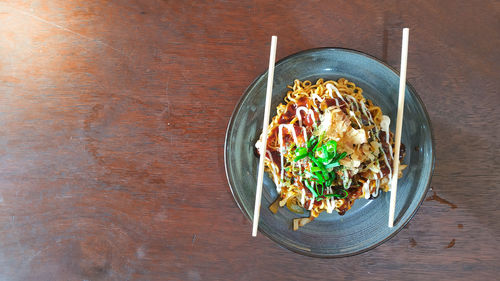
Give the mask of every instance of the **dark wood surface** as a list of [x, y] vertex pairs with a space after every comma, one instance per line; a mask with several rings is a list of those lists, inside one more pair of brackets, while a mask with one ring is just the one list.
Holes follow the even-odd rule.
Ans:
[[[496, 1], [219, 1], [4, 1], [0, 2], [0, 280], [316, 280], [320, 279], [367, 280], [494, 280], [500, 275], [499, 157], [500, 137], [499, 55], [500, 3]], [[223, 148], [225, 130], [234, 106], [250, 82], [267, 68], [270, 37], [278, 34], [278, 59], [307, 48], [327, 46], [347, 47], [367, 52], [399, 69], [401, 28], [411, 27], [408, 76], [429, 110], [435, 137], [436, 163], [431, 190], [412, 222], [390, 241], [366, 253], [342, 259], [320, 259], [305, 257], [285, 250], [262, 235], [251, 238], [251, 225], [233, 201], [224, 173]]]

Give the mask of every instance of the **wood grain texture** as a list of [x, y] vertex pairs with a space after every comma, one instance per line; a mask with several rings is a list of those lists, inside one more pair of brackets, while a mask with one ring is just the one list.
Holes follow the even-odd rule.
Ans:
[[[500, 145], [499, 50], [500, 6], [497, 1], [197, 1], [34, 1], [0, 1], [0, 280], [297, 280], [326, 279], [379, 280], [491, 280], [498, 278], [500, 259], [499, 165]], [[262, 235], [251, 238], [251, 225], [235, 204], [224, 175], [223, 146], [226, 126], [235, 104], [251, 81], [266, 68], [270, 36], [278, 35], [278, 59], [309, 47], [338, 46], [362, 50], [399, 68], [401, 27], [411, 27], [408, 67], [408, 78], [426, 104], [433, 125], [437, 161], [429, 198], [447, 200], [426, 200], [410, 224], [391, 240], [367, 253], [347, 258], [328, 260], [303, 257], [281, 248]]]

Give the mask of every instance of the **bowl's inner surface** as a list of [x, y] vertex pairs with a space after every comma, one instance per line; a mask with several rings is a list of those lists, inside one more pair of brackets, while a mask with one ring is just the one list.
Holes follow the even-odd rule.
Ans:
[[[406, 154], [403, 164], [408, 164], [398, 185], [397, 201], [394, 228], [387, 228], [390, 193], [383, 193], [375, 200], [358, 199], [350, 210], [344, 215], [322, 213], [317, 219], [296, 231], [291, 230], [292, 219], [300, 216], [291, 212], [286, 208], [280, 208], [277, 214], [272, 214], [267, 207], [278, 197], [273, 181], [266, 174], [264, 182], [261, 213], [259, 225], [261, 231], [285, 247], [301, 253], [319, 256], [342, 256], [361, 252], [377, 245], [392, 235], [408, 221], [417, 209], [426, 192], [432, 171], [433, 163], [432, 140], [429, 120], [421, 102], [412, 88], [407, 86], [402, 137], [402, 142], [406, 147]], [[342, 77], [348, 79], [363, 89], [363, 96], [382, 108], [383, 113], [391, 118], [391, 132], [395, 132], [399, 78], [397, 74], [383, 64], [363, 54], [354, 51], [328, 48], [306, 51], [286, 58], [276, 65], [271, 110], [271, 117], [276, 114], [276, 106], [281, 103], [288, 90], [286, 85], [292, 85], [294, 79], [309, 80], [314, 83], [320, 78], [337, 80]], [[226, 170], [232, 191], [241, 209], [248, 217], [253, 217], [258, 159], [254, 153], [254, 145], [261, 132], [266, 90], [267, 75], [263, 74], [247, 90], [231, 120], [226, 138]], [[306, 211], [303, 217], [310, 215]]]

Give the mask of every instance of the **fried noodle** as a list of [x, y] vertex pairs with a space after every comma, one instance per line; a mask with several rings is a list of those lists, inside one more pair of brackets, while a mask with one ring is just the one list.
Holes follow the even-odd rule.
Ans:
[[[380, 190], [389, 191], [392, 174], [393, 150], [393, 136], [389, 129], [390, 119], [382, 113], [381, 109], [363, 96], [363, 90], [342, 77], [338, 81], [318, 79], [315, 84], [308, 81], [295, 80], [284, 98], [285, 103], [277, 106], [277, 112], [265, 132], [269, 136], [266, 146], [265, 169], [273, 179], [279, 194], [277, 201], [280, 207], [287, 206], [292, 212], [301, 213], [305, 209], [310, 211], [310, 217], [297, 219], [294, 223], [294, 230], [317, 217], [323, 211], [330, 213], [335, 211], [342, 215], [350, 209], [356, 199], [361, 198], [372, 199], [378, 196]], [[260, 151], [262, 136], [255, 146]], [[400, 158], [404, 158], [404, 144], [401, 149]], [[298, 155], [307, 151], [307, 156]], [[318, 158], [327, 162], [318, 163]], [[400, 165], [401, 172], [405, 165]], [[331, 155], [328, 160], [326, 154]]]

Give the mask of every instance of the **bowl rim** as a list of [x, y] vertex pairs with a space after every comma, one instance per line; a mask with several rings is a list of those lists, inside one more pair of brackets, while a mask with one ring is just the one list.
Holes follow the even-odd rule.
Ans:
[[[435, 145], [433, 129], [430, 117], [426, 108], [421, 98], [413, 86], [409, 83], [407, 78], [406, 84], [407, 88], [413, 93], [422, 109], [429, 123], [429, 127], [431, 140], [431, 168], [428, 174], [428, 180], [423, 195], [415, 208], [406, 221], [402, 222], [401, 225], [385, 238], [379, 242], [366, 248], [349, 253], [337, 254], [318, 254], [287, 245], [272, 235], [263, 230], [259, 224], [258, 231], [263, 234], [278, 245], [292, 252], [311, 257], [320, 258], [339, 258], [357, 255], [371, 250], [381, 245], [391, 239], [403, 229], [414, 217], [425, 199], [430, 187], [435, 166]], [[234, 125], [235, 114], [239, 111], [245, 98], [249, 94], [249, 90], [267, 73], [267, 69], [255, 78], [244, 91], [233, 111], [227, 125], [224, 144], [224, 163], [226, 176], [231, 193], [237, 205], [246, 218], [252, 222], [253, 220], [243, 207], [241, 199], [235, 194], [232, 180], [229, 175], [229, 169], [227, 164], [228, 158], [228, 145], [229, 135]], [[276, 62], [276, 67], [282, 64], [286, 61], [297, 56], [326, 50], [346, 52], [364, 56], [381, 64], [387, 68], [399, 77], [399, 71], [387, 63], [367, 53], [353, 49], [341, 47], [321, 47], [303, 50], [284, 57]]]

